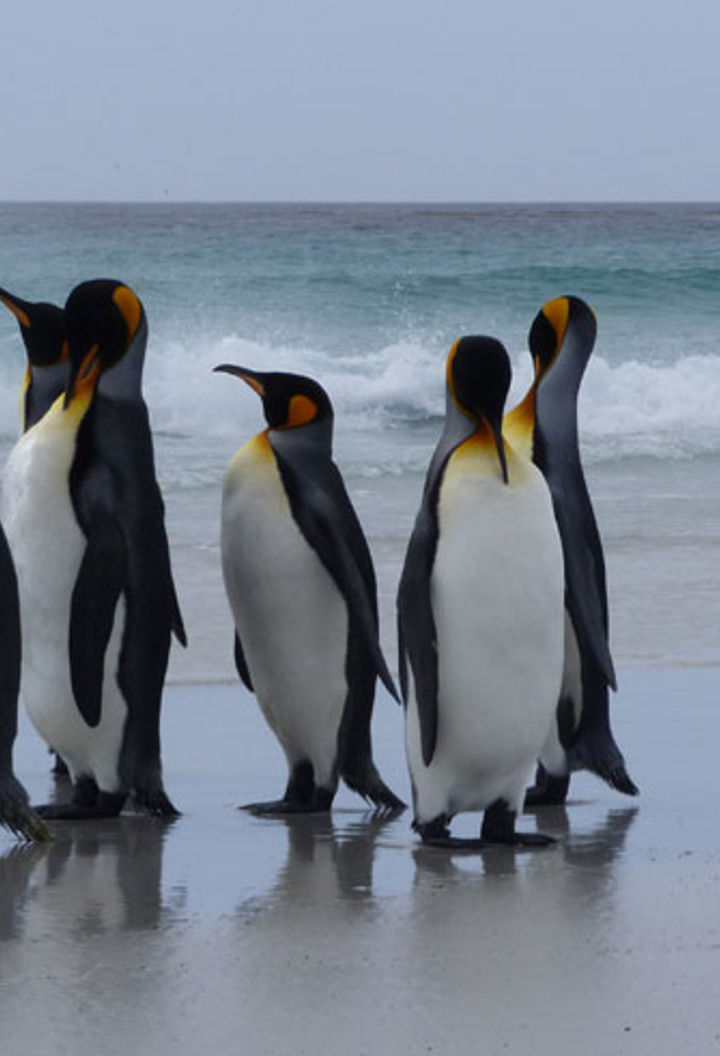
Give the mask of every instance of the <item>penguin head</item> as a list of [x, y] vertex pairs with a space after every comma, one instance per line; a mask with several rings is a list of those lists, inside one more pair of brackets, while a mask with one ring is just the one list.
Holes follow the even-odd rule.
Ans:
[[313, 379], [300, 375], [276, 372], [259, 372], [231, 364], [222, 364], [215, 367], [215, 371], [233, 374], [247, 383], [262, 399], [265, 418], [270, 430], [289, 431], [317, 425], [332, 426], [333, 414], [332, 406], [325, 390]]
[[555, 363], [568, 335], [581, 340], [574, 343], [584, 351], [586, 362], [594, 343], [597, 324], [594, 313], [590, 307], [580, 298], [568, 295], [557, 298], [547, 302], [536, 316], [531, 326], [528, 336], [528, 346], [533, 360], [535, 375], [534, 384], [536, 388]]
[[0, 288], [0, 300], [12, 313], [18, 322], [27, 354], [29, 366], [40, 368], [55, 365], [68, 357], [68, 349], [65, 339], [64, 313], [58, 306], [45, 302], [29, 302], [21, 299]]
[[448, 356], [446, 370], [446, 381], [448, 392], [455, 407], [476, 423], [478, 434], [491, 438], [496, 449], [504, 482], [508, 481], [506, 458], [502, 430], [502, 419], [504, 406], [511, 379], [511, 369], [508, 355], [503, 345], [494, 338], [483, 336], [465, 336], [455, 342]]
[[120, 363], [134, 343], [146, 341], [147, 326], [144, 309], [138, 297], [130, 287], [116, 280], [97, 279], [81, 283], [70, 293], [65, 306], [65, 324], [71, 364], [65, 400], [66, 407], [70, 402], [78, 382], [96, 386], [100, 375]]

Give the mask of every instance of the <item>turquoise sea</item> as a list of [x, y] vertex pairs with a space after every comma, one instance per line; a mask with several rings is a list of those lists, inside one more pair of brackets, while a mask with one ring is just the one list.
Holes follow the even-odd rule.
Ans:
[[[530, 380], [527, 329], [545, 300], [569, 292], [584, 298], [597, 310], [598, 343], [581, 391], [580, 430], [587, 475], [606, 549], [613, 649], [618, 667], [718, 663], [720, 651], [720, 205], [114, 205], [0, 204], [0, 284], [25, 298], [63, 303], [70, 289], [85, 278], [118, 277], [133, 286], [145, 304], [151, 326], [145, 380], [175, 571], [190, 638], [188, 651], [174, 650], [169, 676], [176, 682], [233, 679], [231, 623], [222, 588], [218, 550], [220, 486], [225, 465], [238, 445], [263, 426], [259, 401], [248, 388], [211, 370], [220, 361], [311, 374], [327, 388], [336, 409], [336, 455], [371, 544], [379, 574], [383, 643], [394, 662], [394, 594], [427, 463], [442, 423], [445, 355], [457, 335], [484, 332], [500, 338], [511, 353], [518, 396]], [[0, 315], [0, 443], [3, 457], [14, 441], [24, 353], [14, 319]]]

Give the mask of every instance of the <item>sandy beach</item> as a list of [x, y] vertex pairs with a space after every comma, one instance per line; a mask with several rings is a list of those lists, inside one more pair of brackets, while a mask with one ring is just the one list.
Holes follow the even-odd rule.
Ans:
[[[55, 842], [45, 847], [20, 846], [0, 834], [0, 1033], [5, 1053], [75, 1054], [79, 1046], [113, 1056], [236, 1052], [248, 1056], [295, 1056], [327, 1050], [352, 1056], [468, 1051], [496, 1054], [530, 1052], [543, 1056], [720, 1051], [717, 969], [720, 934], [717, 905], [720, 858], [716, 829], [707, 816], [720, 733], [717, 668], [623, 671], [613, 714], [616, 733], [642, 794], [637, 801], [621, 797], [587, 774], [574, 778], [569, 805], [525, 815], [518, 825], [558, 837], [552, 849], [532, 852], [495, 849], [471, 856], [421, 848], [410, 829], [410, 812], [389, 821], [376, 820], [350, 792], [341, 790], [331, 819], [260, 820], [236, 809], [241, 802], [276, 795], [285, 781], [284, 762], [252, 699], [239, 685], [171, 687], [166, 693], [163, 728], [166, 784], [184, 815], [170, 825], [129, 814], [112, 823], [54, 823]], [[382, 693], [376, 707], [376, 754], [384, 776], [407, 799], [400, 710]], [[16, 767], [36, 802], [54, 792], [46, 752], [24, 720], [16, 752]], [[456, 831], [476, 833], [479, 817], [465, 815]]]

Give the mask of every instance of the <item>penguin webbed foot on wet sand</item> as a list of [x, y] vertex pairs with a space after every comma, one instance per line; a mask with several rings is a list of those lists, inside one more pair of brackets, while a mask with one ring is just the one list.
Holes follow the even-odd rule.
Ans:
[[277, 817], [329, 813], [331, 808], [331, 801], [326, 803], [314, 800], [308, 802], [293, 800], [282, 799], [276, 801], [258, 802], [242, 805], [238, 809], [245, 811], [257, 817]]
[[55, 821], [75, 821], [108, 819], [117, 817], [121, 812], [126, 800], [125, 795], [116, 795], [109, 793], [98, 792], [94, 802], [84, 797], [68, 803], [59, 803], [41, 804], [34, 808], [42, 819]]
[[52, 839], [50, 831], [36, 810], [30, 806], [27, 794], [18, 780], [10, 773], [2, 773], [0, 777], [0, 824], [4, 826], [14, 835], [29, 841], [42, 842]]
[[51, 773], [58, 779], [69, 777], [69, 771], [67, 765], [59, 754], [50, 749], [49, 750], [53, 758], [53, 764], [51, 768]]
[[[91, 820], [115, 818], [120, 814], [129, 798], [126, 793], [111, 793], [100, 790], [92, 777], [79, 777], [73, 788], [73, 794], [71, 802], [42, 804], [35, 808], [39, 815], [46, 820]], [[163, 817], [179, 817], [179, 811], [174, 807], [161, 786], [153, 785], [134, 790], [130, 799], [131, 806], [135, 809], [152, 816]]]
[[562, 806], [566, 801], [570, 783], [570, 776], [555, 777], [547, 772], [539, 762], [536, 772], [534, 785], [526, 790], [524, 801], [524, 808], [533, 808], [543, 806]]
[[550, 846], [556, 842], [554, 838], [540, 833], [519, 833], [515, 831], [515, 812], [510, 810], [502, 800], [498, 800], [485, 809], [480, 837], [475, 839], [454, 837], [450, 834], [449, 823], [451, 817], [445, 813], [427, 823], [413, 823], [413, 827], [419, 834], [424, 845], [453, 850], [464, 850], [475, 851], [488, 849], [493, 846], [502, 845], [520, 848], [540, 848]]
[[244, 805], [239, 808], [257, 816], [276, 816], [280, 817], [290, 815], [328, 813], [331, 808], [336, 788], [325, 788], [315, 784], [313, 766], [310, 761], [303, 759], [293, 765], [283, 797], [277, 801], [257, 802]]

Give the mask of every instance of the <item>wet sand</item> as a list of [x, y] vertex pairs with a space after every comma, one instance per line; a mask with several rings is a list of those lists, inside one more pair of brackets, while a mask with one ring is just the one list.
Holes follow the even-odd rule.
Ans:
[[[22, 847], [0, 833], [0, 1052], [54, 1056], [97, 1050], [108, 1056], [236, 1053], [248, 1056], [456, 1053], [607, 1056], [720, 1052], [720, 915], [720, 844], [714, 800], [720, 727], [720, 668], [622, 672], [613, 724], [642, 796], [629, 801], [587, 775], [574, 777], [568, 808], [547, 808], [522, 818], [520, 826], [556, 835], [558, 843], [542, 852], [493, 849], [473, 856], [421, 848], [410, 830], [410, 812], [384, 823], [372, 817], [349, 791], [339, 793], [332, 819], [259, 820], [235, 809], [238, 803], [277, 796], [285, 780], [284, 763], [252, 700], [239, 686], [170, 688], [164, 706], [164, 753], [167, 790], [185, 814], [171, 825], [129, 815], [110, 823], [54, 824], [55, 842], [46, 847]], [[400, 710], [383, 695], [377, 705], [376, 753], [385, 778], [407, 798]], [[48, 799], [53, 786], [45, 750], [25, 724], [16, 751], [16, 767], [35, 800]], [[479, 817], [465, 816], [454, 831], [476, 835]]]

